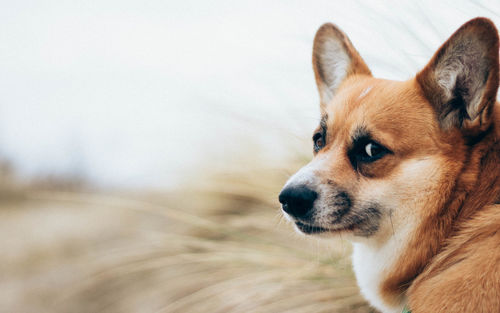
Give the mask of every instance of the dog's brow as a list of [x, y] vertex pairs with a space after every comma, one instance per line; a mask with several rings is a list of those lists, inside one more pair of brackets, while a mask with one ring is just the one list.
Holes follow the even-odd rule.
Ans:
[[320, 127], [326, 131], [327, 127], [328, 114], [324, 114], [321, 118], [320, 123]]
[[370, 132], [364, 127], [359, 127], [352, 133], [351, 138], [351, 142], [354, 143], [357, 141], [358, 141], [363, 138], [367, 138], [371, 137], [370, 134]]

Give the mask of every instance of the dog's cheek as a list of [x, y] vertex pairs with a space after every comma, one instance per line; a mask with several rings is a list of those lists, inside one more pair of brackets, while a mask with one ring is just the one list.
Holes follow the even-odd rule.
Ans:
[[358, 172], [365, 177], [370, 178], [383, 178], [391, 175], [393, 171], [397, 166], [398, 162], [397, 158], [393, 155], [388, 155], [383, 158], [374, 162], [370, 163], [359, 163], [357, 167]]
[[398, 228], [404, 224], [408, 224], [412, 220], [419, 220], [427, 215], [428, 208], [432, 201], [443, 198], [436, 186], [445, 184], [445, 177], [442, 172], [442, 164], [439, 157], [427, 156], [429, 157], [416, 158], [404, 161], [399, 164], [398, 168], [394, 170], [390, 178], [384, 179], [378, 192], [385, 194], [380, 200], [381, 206], [385, 208], [390, 214], [391, 227]]

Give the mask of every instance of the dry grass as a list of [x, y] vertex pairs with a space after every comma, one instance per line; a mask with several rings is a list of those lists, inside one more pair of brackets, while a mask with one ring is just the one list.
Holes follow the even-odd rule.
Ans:
[[29, 190], [15, 201], [1, 201], [0, 206], [0, 246], [3, 251], [0, 264], [2, 273], [0, 301], [2, 312], [371, 312], [358, 293], [348, 258], [350, 246], [341, 240], [329, 242], [306, 238], [294, 233], [291, 226], [281, 221], [276, 196], [286, 176], [283, 171], [272, 169], [245, 169], [239, 172], [234, 169], [222, 174], [205, 177], [202, 183], [167, 193], [153, 193], [145, 194], [62, 192]]

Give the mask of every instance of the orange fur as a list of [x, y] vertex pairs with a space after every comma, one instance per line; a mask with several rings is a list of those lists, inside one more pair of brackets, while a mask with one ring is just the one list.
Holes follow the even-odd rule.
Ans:
[[[322, 124], [315, 132], [324, 132], [323, 144], [316, 151], [312, 162], [286, 185], [305, 185], [320, 192], [308, 220], [294, 216], [301, 226], [306, 223], [320, 230], [321, 235], [343, 233], [355, 242], [353, 262], [362, 291], [375, 306], [385, 312], [398, 312], [405, 305], [409, 305], [413, 313], [434, 312], [500, 312], [500, 205], [494, 205], [500, 202], [500, 103], [495, 102], [499, 82], [498, 33], [492, 22], [482, 17], [465, 24], [439, 49], [426, 67], [412, 79], [402, 83], [374, 78], [365, 63], [344, 33], [331, 23], [323, 25], [316, 35], [313, 54], [313, 66], [321, 101]], [[374, 161], [353, 163], [351, 155], [356, 136], [360, 131], [372, 142], [385, 146], [389, 152]], [[340, 213], [353, 212], [355, 218], [331, 219]], [[362, 220], [369, 212], [373, 221]], [[333, 195], [338, 200], [323, 203]]]

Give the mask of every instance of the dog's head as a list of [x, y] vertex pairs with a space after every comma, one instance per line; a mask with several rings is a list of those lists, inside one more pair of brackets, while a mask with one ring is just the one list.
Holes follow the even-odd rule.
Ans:
[[413, 229], [423, 219], [436, 216], [444, 206], [467, 157], [467, 150], [493, 125], [494, 106], [498, 84], [498, 34], [491, 21], [481, 18], [466, 23], [438, 50], [427, 66], [412, 79], [402, 82], [376, 79], [344, 33], [332, 24], [324, 24], [316, 34], [313, 50], [313, 65], [320, 98], [321, 120], [313, 135], [314, 159], [288, 180], [279, 197], [285, 215], [294, 222], [298, 230], [304, 233], [327, 235], [339, 233], [348, 234], [355, 238], [374, 238], [382, 240], [395, 232]]

